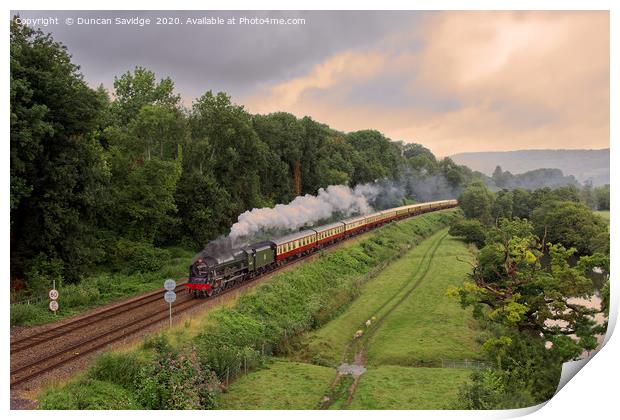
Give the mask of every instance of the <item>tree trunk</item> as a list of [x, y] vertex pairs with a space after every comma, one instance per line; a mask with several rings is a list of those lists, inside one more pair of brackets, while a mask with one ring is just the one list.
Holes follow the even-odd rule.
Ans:
[[295, 163], [294, 170], [294, 185], [295, 193], [296, 197], [301, 195], [301, 163], [298, 159]]

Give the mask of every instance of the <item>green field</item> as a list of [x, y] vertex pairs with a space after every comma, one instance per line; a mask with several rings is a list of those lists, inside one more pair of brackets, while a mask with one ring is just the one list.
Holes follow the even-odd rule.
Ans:
[[450, 404], [456, 397], [460, 385], [468, 381], [471, 371], [466, 369], [416, 368], [406, 368], [399, 366], [389, 366], [385, 365], [370, 369], [362, 376], [351, 403], [348, 408], [353, 409], [441, 409], [450, 408]]
[[[425, 269], [429, 269], [410, 280], [420, 280], [419, 287], [410, 295], [402, 297], [402, 301], [386, 318], [384, 322], [368, 342], [368, 365], [441, 366], [441, 359], [466, 359], [475, 358], [479, 353], [479, 345], [474, 341], [479, 332], [469, 311], [463, 310], [454, 298], [447, 296], [446, 291], [449, 286], [459, 285], [470, 267], [466, 261], [470, 259], [462, 242], [450, 237], [445, 237]], [[405, 260], [402, 265], [414, 265], [421, 260], [421, 254], [415, 250], [410, 257]]]
[[[317, 408], [336, 376], [333, 369], [316, 365], [335, 367], [345, 360], [351, 361], [355, 353], [363, 352], [368, 370], [361, 376], [350, 405], [342, 402], [347, 398], [342, 396], [329, 408], [380, 409], [439, 409], [449, 407], [458, 393], [459, 387], [468, 380], [471, 370], [440, 368], [442, 359], [475, 359], [480, 351], [475, 337], [480, 333], [470, 311], [462, 310], [456, 299], [447, 296], [448, 286], [460, 284], [471, 268], [467, 261], [472, 258], [465, 244], [447, 235], [447, 229], [442, 229], [408, 252], [362, 286], [360, 296], [341, 314], [316, 331], [308, 333], [302, 338], [299, 350], [290, 355], [290, 359], [305, 362], [295, 364], [278, 361], [275, 370], [261, 370], [238, 380], [222, 398], [225, 408], [276, 408]], [[280, 388], [285, 406], [272, 401], [274, 393], [266, 383], [273, 383], [273, 388]], [[362, 338], [354, 341], [351, 336], [360, 329], [366, 332]], [[305, 376], [288, 375], [302, 365]], [[363, 323], [374, 316], [375, 320], [368, 329]], [[244, 402], [243, 395], [250, 395], [249, 403]], [[319, 372], [326, 375], [319, 380]]]
[[[436, 362], [441, 358], [473, 358], [479, 351], [474, 339], [477, 334], [472, 317], [460, 307], [456, 301], [446, 295], [446, 289], [461, 282], [469, 268], [468, 263], [456, 259], [467, 260], [471, 258], [464, 243], [450, 237], [445, 237], [446, 231], [442, 230], [420, 244], [402, 258], [389, 266], [376, 277], [363, 285], [361, 296], [352, 303], [348, 310], [319, 330], [307, 335], [307, 346], [297, 357], [301, 360], [333, 366], [341, 362], [347, 346], [356, 330], [365, 329], [364, 322], [374, 316], [381, 325], [371, 340], [369, 355], [369, 364], [415, 364], [429, 361]], [[419, 280], [417, 289], [411, 290]], [[382, 318], [390, 311], [389, 317]]]
[[355, 331], [363, 327], [365, 321], [378, 313], [385, 303], [394, 298], [408, 284], [413, 262], [421, 255], [429, 254], [433, 245], [445, 232], [436, 234], [420, 243], [415, 249], [399, 260], [390, 265], [377, 276], [362, 286], [360, 295], [351, 305], [348, 310], [327, 324], [319, 330], [311, 333], [306, 337], [307, 343], [303, 351], [297, 357], [310, 361], [327, 365], [335, 366], [341, 362], [346, 347]]
[[308, 364], [275, 359], [263, 369], [247, 374], [231, 384], [227, 392], [222, 395], [219, 408], [224, 409], [313, 409], [318, 407], [321, 393], [328, 389], [330, 383], [334, 378], [335, 370], [330, 368]]

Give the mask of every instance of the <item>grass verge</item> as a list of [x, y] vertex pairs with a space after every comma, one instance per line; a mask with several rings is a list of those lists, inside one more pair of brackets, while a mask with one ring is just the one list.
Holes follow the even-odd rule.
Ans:
[[250, 373], [231, 384], [227, 392], [221, 395], [219, 408], [224, 409], [315, 409], [317, 404], [316, 392], [324, 390], [336, 373], [334, 369], [309, 364], [287, 361], [278, 359], [274, 359], [262, 369]]
[[465, 369], [415, 368], [384, 365], [369, 369], [362, 376], [351, 403], [348, 409], [410, 409], [421, 410], [444, 409], [449, 408], [451, 402], [457, 397], [460, 386], [468, 381], [472, 371]]

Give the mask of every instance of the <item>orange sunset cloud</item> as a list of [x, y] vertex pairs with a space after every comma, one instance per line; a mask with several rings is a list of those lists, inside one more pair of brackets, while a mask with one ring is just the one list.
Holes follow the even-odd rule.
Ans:
[[301, 76], [262, 87], [239, 101], [254, 113], [288, 111], [300, 116], [307, 115], [344, 132], [374, 127], [395, 140], [415, 141], [425, 145], [441, 156], [467, 151], [561, 148], [609, 148], [609, 16], [607, 12], [435, 12], [427, 15], [406, 31], [391, 35], [365, 48], [350, 49], [336, 54], [310, 68]]

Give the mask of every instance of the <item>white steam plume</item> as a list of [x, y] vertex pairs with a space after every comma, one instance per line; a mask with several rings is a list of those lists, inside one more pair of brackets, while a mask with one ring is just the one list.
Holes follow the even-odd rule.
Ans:
[[278, 204], [273, 208], [257, 208], [243, 213], [238, 217], [238, 221], [232, 226], [229, 236], [232, 239], [251, 236], [260, 232], [274, 229], [283, 230], [295, 230], [307, 225], [312, 225], [318, 221], [327, 219], [338, 213], [346, 217], [354, 215], [371, 213], [373, 209], [370, 204], [380, 193], [380, 188], [373, 184], [362, 184], [353, 189], [344, 185], [335, 185], [329, 186], [325, 189], [321, 188], [316, 196], [310, 195], [298, 196], [288, 204]]

